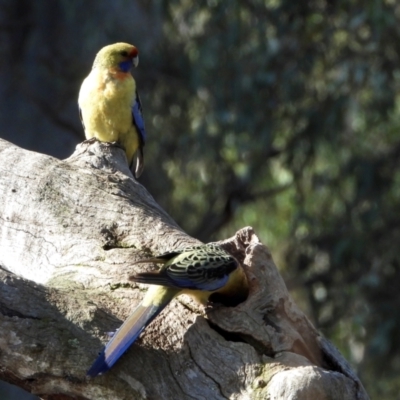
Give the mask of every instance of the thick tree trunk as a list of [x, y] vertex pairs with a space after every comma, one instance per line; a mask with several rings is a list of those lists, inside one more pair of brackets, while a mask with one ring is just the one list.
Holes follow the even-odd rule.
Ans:
[[219, 244], [236, 256], [244, 267], [250, 283], [250, 294], [248, 300], [234, 308], [215, 306], [204, 309], [185, 297], [174, 300], [107, 374], [90, 380], [84, 374], [108, 339], [106, 332], [116, 330], [142, 297], [146, 287], [128, 282], [127, 277], [143, 268], [140, 264], [132, 267], [133, 261], [170, 250], [200, 242], [184, 233], [142, 186], [132, 178], [122, 150], [109, 144], [81, 144], [70, 158], [64, 161], [23, 150], [0, 139], [0, 377], [46, 399], [336, 399], [368, 399], [363, 387], [344, 359], [330, 343], [320, 335], [290, 297], [267, 248], [259, 240], [251, 228], [243, 228], [232, 238]]

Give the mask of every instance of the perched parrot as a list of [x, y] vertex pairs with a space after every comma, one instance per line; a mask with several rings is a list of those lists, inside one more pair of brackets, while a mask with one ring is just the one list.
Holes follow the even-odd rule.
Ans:
[[243, 270], [236, 259], [216, 245], [208, 244], [189, 247], [161, 255], [154, 258], [142, 260], [136, 263], [150, 262], [163, 264], [160, 270], [156, 272], [144, 272], [130, 277], [131, 281], [152, 285], [148, 290], [142, 301], [114, 335], [88, 371], [86, 375], [93, 376], [101, 374], [109, 370], [139, 336], [142, 332], [167, 305], [174, 298], [182, 294], [187, 294], [193, 297], [202, 304], [207, 304], [211, 296], [217, 295], [219, 301], [223, 298], [232, 300], [234, 305], [246, 299], [248, 292], [248, 283]]
[[[116, 43], [102, 48], [96, 55], [91, 72], [83, 82], [81, 86], [78, 101], [81, 119], [87, 140], [94, 138], [103, 142], [116, 142], [125, 150], [128, 161], [133, 174], [137, 178], [141, 175], [144, 165], [143, 149], [146, 138], [144, 122], [142, 115], [142, 108], [135, 81], [130, 71], [132, 67], [138, 65], [138, 51], [135, 46], [125, 43]], [[137, 160], [135, 169], [134, 162], [135, 153]]]

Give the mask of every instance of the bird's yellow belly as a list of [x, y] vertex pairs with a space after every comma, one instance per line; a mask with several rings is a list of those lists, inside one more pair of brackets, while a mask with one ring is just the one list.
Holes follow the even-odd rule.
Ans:
[[138, 133], [134, 125], [131, 108], [134, 101], [135, 91], [135, 85], [133, 79], [130, 80], [126, 79], [122, 81], [114, 80], [109, 80], [101, 85], [91, 85], [89, 81], [87, 86], [94, 89], [86, 91], [82, 88], [79, 102], [82, 112], [82, 117], [85, 128], [85, 133], [87, 140], [94, 137], [103, 142], [117, 142], [123, 146], [130, 164], [139, 145]]

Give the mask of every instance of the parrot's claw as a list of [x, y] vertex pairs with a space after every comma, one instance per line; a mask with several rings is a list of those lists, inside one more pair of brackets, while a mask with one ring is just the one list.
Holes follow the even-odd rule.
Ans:
[[90, 144], [92, 144], [96, 142], [97, 141], [99, 140], [95, 137], [92, 137], [92, 138], [84, 140], [83, 143]]

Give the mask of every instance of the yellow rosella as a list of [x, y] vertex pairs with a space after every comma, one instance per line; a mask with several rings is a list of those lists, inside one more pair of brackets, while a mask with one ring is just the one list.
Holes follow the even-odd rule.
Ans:
[[188, 247], [158, 256], [154, 258], [142, 260], [137, 263], [150, 262], [163, 264], [160, 270], [156, 272], [145, 272], [129, 277], [131, 281], [157, 286], [150, 286], [143, 300], [118, 330], [107, 344], [87, 373], [90, 376], [96, 376], [109, 370], [139, 336], [142, 332], [167, 305], [174, 298], [182, 294], [188, 294], [204, 305], [216, 295], [219, 301], [223, 299], [231, 299], [231, 304], [235, 305], [246, 299], [248, 292], [248, 285], [246, 277], [242, 268], [236, 259], [218, 246], [211, 244]]
[[[135, 46], [125, 43], [117, 43], [102, 48], [95, 58], [91, 72], [83, 82], [80, 90], [78, 102], [80, 111], [80, 115], [87, 139], [95, 138], [103, 142], [116, 142], [124, 148], [132, 172], [137, 179], [143, 171], [144, 162], [143, 152], [146, 136], [140, 99], [137, 90], [135, 81], [130, 71], [133, 66], [138, 66], [138, 51]], [[134, 162], [135, 153], [137, 160], [135, 169]]]

